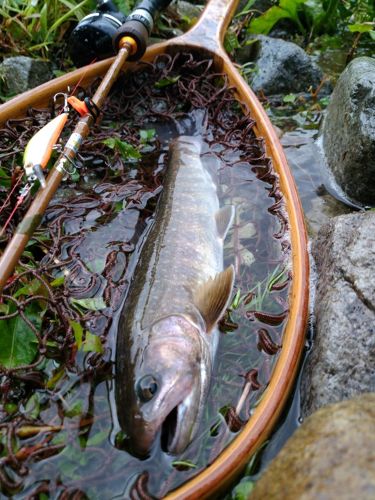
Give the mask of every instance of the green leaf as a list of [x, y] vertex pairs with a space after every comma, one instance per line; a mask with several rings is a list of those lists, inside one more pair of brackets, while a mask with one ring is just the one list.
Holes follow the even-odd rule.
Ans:
[[176, 460], [172, 462], [172, 466], [175, 467], [180, 468], [197, 468], [197, 465], [192, 462], [189, 460]]
[[[4, 303], [0, 303], [0, 313], [4, 315], [5, 315], [9, 314], [9, 310], [10, 306], [9, 305]], [[1, 317], [0, 319], [1, 321]]]
[[100, 431], [102, 432], [98, 432], [89, 438], [86, 444], [87, 447], [92, 446], [97, 446], [107, 439], [108, 435], [108, 431]]
[[103, 347], [99, 337], [86, 331], [85, 340], [83, 343], [83, 351], [86, 352], [94, 352], [102, 354], [103, 352]]
[[77, 182], [80, 180], [80, 176], [79, 172], [76, 171], [76, 172], [71, 173], [70, 176], [71, 181], [76, 183]]
[[65, 416], [69, 417], [70, 418], [76, 417], [82, 415], [83, 411], [83, 404], [81, 400], [74, 402], [70, 407], [69, 405], [69, 409], [65, 410]]
[[232, 31], [228, 31], [225, 36], [224, 43], [225, 50], [229, 53], [231, 53], [236, 49], [240, 48], [240, 46], [237, 35], [236, 33]]
[[328, 106], [328, 105], [330, 101], [330, 96], [325, 96], [321, 98], [320, 97], [319, 102], [320, 104], [325, 107]]
[[113, 138], [109, 138], [103, 141], [103, 143], [112, 149], [119, 152], [123, 158], [123, 159], [128, 160], [137, 160], [141, 158], [141, 154], [134, 146], [115, 137]]
[[74, 305], [75, 304], [85, 309], [95, 311], [104, 309], [107, 307], [102, 297], [96, 297], [92, 298], [88, 298], [80, 299], [70, 298], [70, 302]]
[[150, 142], [155, 136], [156, 132], [156, 130], [154, 129], [147, 129], [143, 130], [140, 130], [140, 134], [141, 142], [144, 143]]
[[78, 323], [72, 320], [69, 322], [73, 330], [78, 349], [84, 352], [96, 352], [101, 354], [103, 351], [103, 347], [99, 337], [87, 331], [84, 332], [82, 326]]
[[[8, 173], [4, 168], [0, 167], [0, 186], [7, 188], [10, 188], [11, 184], [11, 178], [8, 174]], [[4, 98], [3, 100], [5, 100]]]
[[283, 97], [283, 102], [285, 103], [289, 103], [293, 104], [296, 101], [297, 97], [295, 94], [291, 93], [292, 94], [288, 94]]
[[47, 42], [49, 37], [53, 32], [57, 30], [58, 27], [71, 17], [73, 16], [76, 11], [80, 11], [78, 10], [87, 3], [87, 0], [83, 0], [83, 1], [76, 5], [72, 6], [72, 8], [66, 13], [57, 19], [52, 26], [51, 26], [46, 34], [45, 39], [44, 41]]
[[75, 338], [77, 344], [77, 348], [80, 349], [82, 345], [83, 334], [83, 330], [82, 326], [78, 323], [72, 320], [70, 320], [69, 323], [71, 326], [72, 327]]
[[65, 283], [65, 275], [63, 275], [53, 280], [50, 284], [51, 287], [58, 287]]
[[38, 279], [33, 279], [32, 281], [15, 292], [14, 297], [14, 298], [18, 298], [19, 296], [24, 295], [29, 296], [39, 294], [37, 293], [43, 285], [42, 284]]
[[8, 414], [12, 414], [16, 412], [18, 408], [18, 405], [15, 403], [7, 403], [4, 405], [4, 409]]
[[254, 487], [254, 482], [250, 480], [247, 479], [240, 482], [233, 490], [231, 496], [232, 500], [248, 500], [249, 497]]
[[117, 5], [118, 9], [126, 15], [129, 15], [135, 4], [135, 0], [114, 0], [115, 4]]
[[161, 88], [171, 85], [172, 85], [177, 82], [180, 78], [180, 75], [178, 75], [174, 77], [168, 77], [160, 79], [159, 81], [154, 84], [155, 87], [160, 89]]
[[30, 418], [33, 419], [37, 419], [39, 415], [40, 411], [40, 398], [39, 393], [34, 393], [29, 399], [26, 404], [24, 414]]
[[[38, 350], [38, 344], [35, 342], [36, 338], [34, 333], [28, 324], [24, 321], [20, 315], [18, 315], [10, 319], [0, 321], [0, 365], [10, 369], [25, 364], [31, 363], [34, 359]], [[31, 303], [25, 307], [24, 314], [31, 322], [35, 327], [37, 331], [40, 331], [42, 322], [42, 314], [37, 304]], [[11, 312], [16, 311], [15, 306], [12, 305]]]
[[237, 14], [236, 14], [235, 18], [236, 18], [249, 14], [251, 11], [251, 7], [254, 5], [255, 1], [256, 0], [249, 0], [245, 6], [242, 11]]
[[230, 307], [232, 309], [237, 309], [240, 303], [241, 291], [242, 290], [238, 289]]
[[308, 0], [280, 0], [279, 6], [274, 6], [267, 10], [265, 13], [258, 17], [253, 19], [250, 24], [248, 30], [251, 33], [262, 34], [267, 35], [276, 23], [282, 19], [290, 19], [297, 23], [302, 32], [306, 31], [301, 24], [297, 12], [300, 5], [305, 3]]
[[348, 25], [348, 27], [351, 32], [358, 32], [362, 33], [369, 32], [373, 31], [375, 23], [371, 22], [366, 22], [362, 23], [352, 24]]

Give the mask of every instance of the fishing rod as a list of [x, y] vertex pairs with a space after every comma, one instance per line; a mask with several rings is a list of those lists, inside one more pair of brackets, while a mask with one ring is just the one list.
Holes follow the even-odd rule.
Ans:
[[[42, 128], [31, 141], [25, 151], [24, 165], [28, 183], [18, 198], [17, 207], [29, 192], [33, 183], [39, 180], [41, 186], [23, 219], [17, 228], [0, 259], [0, 295], [3, 290], [29, 240], [40, 223], [44, 214], [62, 179], [71, 172], [75, 157], [83, 141], [87, 136], [92, 125], [96, 122], [105, 99], [118, 76], [126, 60], [135, 61], [142, 57], [146, 49], [148, 38], [152, 30], [156, 13], [167, 7], [172, 0], [142, 0], [127, 18], [122, 17], [110, 0], [101, 0], [98, 4], [98, 12], [83, 19], [75, 29], [71, 43], [71, 50], [75, 43], [84, 48], [77, 61], [78, 65], [88, 63], [87, 57], [92, 59], [91, 48], [96, 47], [99, 53], [94, 55], [98, 59], [108, 56], [108, 40], [113, 45], [111, 50], [118, 53], [92, 98], [87, 98], [83, 101], [70, 99], [70, 104], [79, 112], [80, 118], [46, 180], [41, 170], [46, 166], [53, 146], [67, 121], [68, 103], [64, 102], [64, 112], [46, 125], [49, 129]], [[99, 40], [100, 36], [106, 38], [106, 44], [96, 46], [92, 40]], [[38, 148], [44, 148], [47, 152], [46, 157], [39, 157]]]

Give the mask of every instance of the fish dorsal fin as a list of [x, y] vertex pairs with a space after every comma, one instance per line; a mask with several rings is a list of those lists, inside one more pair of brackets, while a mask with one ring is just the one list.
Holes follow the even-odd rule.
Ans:
[[226, 205], [217, 211], [215, 215], [217, 228], [218, 232], [220, 238], [225, 239], [227, 233], [233, 222], [234, 217], [235, 213], [235, 209], [233, 205]]
[[206, 327], [206, 331], [209, 332], [222, 317], [228, 305], [232, 291], [234, 279], [234, 268], [232, 264], [213, 278], [202, 284], [197, 290], [194, 296], [194, 303], [204, 319]]

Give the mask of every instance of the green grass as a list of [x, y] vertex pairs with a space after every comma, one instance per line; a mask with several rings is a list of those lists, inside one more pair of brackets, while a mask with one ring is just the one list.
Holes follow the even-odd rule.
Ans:
[[2, 56], [22, 54], [48, 58], [51, 47], [55, 44], [61, 43], [72, 26], [95, 8], [95, 0], [83, 0], [79, 1], [73, 0], [3, 0], [0, 5], [1, 26], [0, 43]]

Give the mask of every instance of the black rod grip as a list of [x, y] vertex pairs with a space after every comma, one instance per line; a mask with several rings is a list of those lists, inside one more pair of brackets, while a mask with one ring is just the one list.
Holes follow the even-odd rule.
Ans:
[[121, 39], [125, 37], [131, 37], [136, 41], [137, 49], [134, 53], [129, 56], [129, 61], [135, 61], [140, 59], [146, 50], [148, 38], [151, 32], [153, 24], [153, 20], [157, 12], [167, 7], [171, 2], [171, 0], [142, 0], [136, 6], [132, 13], [128, 17], [124, 24], [120, 27], [113, 37], [113, 45], [116, 51], [118, 51]]

